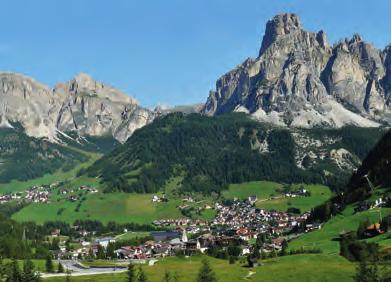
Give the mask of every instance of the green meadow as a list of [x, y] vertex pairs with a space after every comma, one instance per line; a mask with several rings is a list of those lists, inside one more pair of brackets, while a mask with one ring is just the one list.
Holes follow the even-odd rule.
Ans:
[[[347, 207], [342, 214], [334, 217], [324, 224], [320, 230], [307, 233], [292, 241], [288, 244], [290, 249], [308, 248], [320, 248], [324, 253], [335, 254], [339, 254], [339, 243], [336, 239], [338, 238], [340, 233], [343, 233], [348, 231], [357, 230], [359, 224], [367, 219], [374, 223], [379, 221], [379, 211], [381, 210], [383, 216], [391, 212], [391, 208], [374, 209], [359, 213], [353, 214], [353, 207]], [[390, 243], [390, 239], [386, 239], [390, 232], [382, 237], [378, 236], [370, 240], [386, 245]]]
[[23, 191], [32, 186], [37, 185], [43, 185], [50, 184], [57, 181], [74, 180], [77, 172], [82, 168], [88, 167], [94, 163], [102, 154], [83, 152], [88, 155], [89, 159], [87, 162], [80, 163], [76, 166], [68, 171], [64, 171], [60, 170], [54, 173], [50, 174], [45, 174], [44, 176], [26, 181], [19, 181], [15, 180], [8, 183], [0, 183], [0, 194], [6, 194], [4, 193]]
[[[211, 266], [215, 272], [218, 280], [222, 282], [250, 281], [275, 282], [296, 281], [321, 282], [325, 281], [340, 282], [347, 282], [352, 281], [356, 265], [341, 257], [333, 255], [311, 254], [280, 257], [262, 261], [262, 265], [254, 268], [250, 268], [246, 267], [244, 262], [237, 262], [234, 264], [230, 264], [225, 260], [221, 260], [207, 257]], [[160, 260], [153, 266], [142, 265], [142, 267], [146, 273], [150, 282], [161, 281], [163, 276], [166, 271], [177, 272], [181, 282], [191, 282], [195, 281], [201, 262], [204, 257], [200, 256], [185, 258], [177, 258], [173, 257]], [[104, 275], [72, 277], [72, 281], [100, 281], [110, 282], [125, 281], [126, 277], [126, 272], [119, 274], [108, 274]], [[59, 278], [55, 278], [45, 279], [45, 281], [64, 281], [63, 277]]]
[[34, 221], [37, 223], [43, 223], [50, 220], [58, 220], [65, 221], [72, 224], [76, 219], [85, 219], [98, 220], [104, 223], [111, 221], [122, 223], [133, 222], [143, 224], [151, 223], [153, 220], [165, 218], [178, 218], [182, 216], [177, 208], [178, 200], [173, 200], [166, 203], [151, 203], [152, 194], [111, 193], [98, 193], [90, 194], [86, 196], [86, 200], [82, 202], [79, 211], [75, 211], [79, 202], [71, 202], [65, 199], [59, 199], [48, 204], [33, 203], [29, 205], [13, 215], [12, 218], [20, 222], [27, 221]]
[[283, 188], [282, 184], [266, 181], [255, 181], [239, 184], [234, 184], [230, 185], [228, 190], [223, 192], [223, 196], [228, 199], [238, 198], [239, 199], [245, 199], [251, 195], [256, 195], [258, 199], [256, 203], [257, 207], [269, 210], [278, 210], [285, 211], [290, 207], [298, 208], [303, 212], [308, 211], [312, 208], [322, 203], [331, 197], [332, 193], [328, 187], [321, 185], [293, 185], [292, 187], [297, 189], [302, 186], [311, 193], [311, 197], [304, 197], [288, 198], [284, 196], [276, 190]]

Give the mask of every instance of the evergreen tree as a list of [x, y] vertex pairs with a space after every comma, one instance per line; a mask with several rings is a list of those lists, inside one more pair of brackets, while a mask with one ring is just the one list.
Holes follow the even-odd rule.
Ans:
[[141, 267], [140, 266], [137, 277], [137, 282], [145, 282], [149, 281], [147, 279], [147, 277], [145, 273]]
[[89, 259], [93, 259], [94, 257], [94, 253], [92, 249], [93, 248], [90, 248], [88, 253], [88, 257]]
[[0, 281], [7, 281], [8, 275], [7, 277], [5, 266], [4, 266], [2, 257], [0, 257]]
[[36, 274], [34, 265], [31, 260], [27, 259], [29, 260], [24, 261], [23, 267], [22, 280], [24, 282], [36, 282], [41, 280], [39, 276], [39, 274]]
[[46, 268], [46, 272], [50, 273], [54, 272], [53, 261], [52, 263], [52, 258], [51, 254], [48, 254], [46, 258], [45, 266]]
[[60, 249], [59, 244], [59, 239], [57, 238], [53, 238], [50, 249], [55, 251]]
[[131, 263], [129, 263], [127, 273], [127, 282], [135, 282], [136, 280], [134, 265]]
[[288, 243], [285, 239], [282, 244], [282, 246], [281, 255], [284, 256], [287, 254], [288, 244]]
[[9, 280], [13, 282], [22, 282], [22, 275], [20, 270], [19, 267], [18, 263], [16, 259], [13, 259], [11, 263], [10, 275], [10, 279]]
[[374, 262], [370, 268], [370, 274], [372, 278], [372, 282], [381, 282], [382, 280], [380, 276], [378, 266], [376, 262]]
[[215, 274], [206, 259], [205, 258], [202, 262], [202, 264], [197, 277], [196, 282], [216, 282], [217, 280]]
[[104, 259], [106, 258], [104, 248], [100, 245], [98, 245], [97, 254], [97, 258], [100, 259]]
[[71, 282], [71, 273], [68, 269], [67, 271], [66, 278], [66, 282]]
[[116, 258], [115, 257], [115, 244], [113, 243], [109, 243], [106, 250], [106, 257], [112, 259]]
[[60, 273], [64, 273], [64, 268], [62, 264], [60, 263], [62, 262], [59, 262], [58, 267], [58, 271], [56, 272]]
[[380, 277], [377, 265], [375, 262], [372, 266], [368, 264], [366, 260], [364, 260], [360, 262], [361, 263], [357, 266], [356, 273], [356, 274], [354, 278], [356, 282], [381, 282], [382, 280]]
[[72, 247], [70, 243], [70, 242], [69, 238], [68, 240], [66, 240], [65, 245], [66, 251], [69, 251], [67, 252], [72, 251]]

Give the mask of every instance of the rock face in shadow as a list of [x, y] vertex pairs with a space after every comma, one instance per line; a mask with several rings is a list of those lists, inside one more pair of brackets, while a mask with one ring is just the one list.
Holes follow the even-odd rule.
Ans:
[[208, 99], [202, 111], [208, 115], [216, 115], [234, 111], [242, 111], [251, 113], [256, 119], [286, 126], [310, 127], [319, 126], [339, 127], [348, 124], [360, 126], [378, 126], [380, 122], [390, 121], [389, 97], [391, 92], [391, 48], [381, 51], [363, 41], [359, 35], [354, 35], [352, 39], [345, 39], [331, 47], [324, 32], [309, 32], [304, 30], [299, 18], [294, 14], [281, 14], [268, 21], [258, 57], [254, 59], [250, 58], [230, 72], [222, 76], [217, 82], [215, 91], [211, 91]]

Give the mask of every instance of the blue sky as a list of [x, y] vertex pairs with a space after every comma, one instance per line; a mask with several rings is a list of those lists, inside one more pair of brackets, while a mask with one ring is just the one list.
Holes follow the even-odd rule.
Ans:
[[343, 0], [316, 1], [312, 0], [281, 1], [263, 0], [136, 0], [49, 0], [27, 1], [15, 0], [9, 1], [1, 0], [0, 70], [19, 72], [33, 77], [37, 80], [52, 86], [57, 82], [68, 80], [80, 72], [87, 72], [97, 79], [110, 84], [137, 98], [143, 106], [152, 107], [158, 104], [186, 104], [205, 101], [209, 90], [213, 89], [217, 78], [247, 58], [256, 56], [260, 46], [266, 21], [278, 13], [287, 12], [294, 12], [299, 15], [306, 30], [314, 31], [324, 29], [331, 43], [359, 32], [364, 39], [383, 49], [391, 40], [390, 21], [391, 1]]

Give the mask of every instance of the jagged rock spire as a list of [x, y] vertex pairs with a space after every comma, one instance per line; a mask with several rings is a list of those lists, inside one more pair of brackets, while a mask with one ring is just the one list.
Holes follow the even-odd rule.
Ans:
[[213, 115], [236, 111], [242, 111], [251, 113], [260, 120], [269, 121], [276, 124], [302, 127], [323, 126], [338, 127], [348, 124], [360, 126], [379, 126], [378, 120], [391, 122], [391, 54], [389, 49], [381, 51], [364, 41], [357, 33], [351, 39], [347, 39], [332, 47], [328, 44], [326, 34], [322, 31], [315, 33], [304, 30], [297, 15], [287, 13], [276, 16], [267, 22], [265, 32], [259, 54], [256, 59], [248, 59], [240, 65], [220, 78], [216, 83], [216, 90], [211, 92], [203, 110], [204, 114]]
[[266, 27], [265, 33], [263, 39], [261, 48], [259, 53], [260, 57], [264, 51], [279, 37], [277, 36], [285, 35], [303, 29], [299, 18], [296, 14], [286, 13], [282, 14], [276, 16], [272, 19], [267, 22]]

